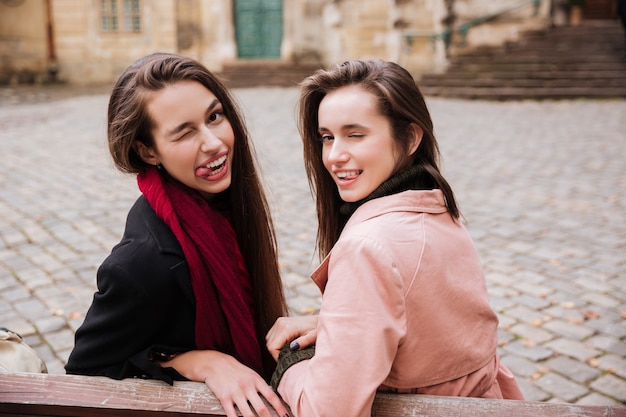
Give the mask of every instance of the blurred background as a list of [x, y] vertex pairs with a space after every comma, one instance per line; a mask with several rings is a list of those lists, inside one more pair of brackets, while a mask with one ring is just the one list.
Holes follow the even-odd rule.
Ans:
[[626, 96], [624, 34], [617, 13], [617, 0], [373, 0], [0, 0], [0, 85], [70, 84], [74, 86], [108, 85], [136, 58], [155, 51], [179, 53], [199, 59], [212, 70], [222, 74], [232, 87], [267, 85], [293, 86], [314, 69], [351, 59], [378, 58], [394, 61], [409, 69], [428, 95], [510, 98], [533, 97]]

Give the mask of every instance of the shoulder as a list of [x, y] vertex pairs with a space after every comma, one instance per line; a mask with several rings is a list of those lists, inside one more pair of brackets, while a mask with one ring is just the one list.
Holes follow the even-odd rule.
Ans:
[[447, 209], [442, 191], [437, 188], [432, 190], [410, 190], [395, 194], [374, 199], [366, 202], [357, 209], [350, 219], [349, 223], [362, 221], [377, 216], [390, 213], [408, 213], [440, 214], [447, 213]]
[[128, 214], [124, 234], [120, 245], [127, 244], [131, 244], [151, 247], [160, 252], [183, 256], [182, 249], [176, 237], [168, 225], [161, 219], [157, 215], [144, 196], [140, 196], [131, 208]]
[[358, 235], [395, 240], [402, 240], [409, 236], [416, 239], [424, 235], [426, 229], [435, 228], [450, 227], [454, 229], [463, 228], [460, 222], [452, 217], [447, 210], [442, 191], [434, 188], [434, 190], [412, 190], [375, 199], [367, 202], [357, 209], [348, 222], [343, 230], [342, 237]]
[[98, 271], [98, 279], [100, 283], [106, 282], [120, 284], [125, 283], [135, 286], [141, 286], [144, 281], [158, 282], [161, 278], [165, 279], [178, 269], [183, 274], [189, 274], [182, 249], [173, 232], [156, 214], [142, 195], [135, 203], [129, 212], [124, 233], [119, 243], [113, 247], [111, 252], [101, 265]]

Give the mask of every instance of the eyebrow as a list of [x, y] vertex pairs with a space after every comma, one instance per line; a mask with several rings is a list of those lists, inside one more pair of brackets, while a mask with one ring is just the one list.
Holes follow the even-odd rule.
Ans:
[[[167, 133], [168, 136], [173, 136], [179, 133], [188, 127], [193, 124], [190, 122], [185, 122], [175, 127], [169, 131]], [[210, 104], [205, 112], [205, 114], [207, 114], [211, 112], [216, 106], [220, 104], [219, 100], [216, 97]]]
[[[357, 128], [358, 129], [369, 129], [365, 126], [357, 123], [350, 123], [352, 124], [347, 124], [340, 127], [340, 130], [348, 130]], [[330, 129], [323, 126], [319, 126], [318, 128], [318, 132], [326, 131], [330, 132], [331, 130]]]

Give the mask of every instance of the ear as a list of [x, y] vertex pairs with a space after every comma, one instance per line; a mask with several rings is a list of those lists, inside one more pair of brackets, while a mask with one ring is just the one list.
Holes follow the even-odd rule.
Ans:
[[423, 129], [416, 124], [412, 122], [411, 126], [413, 134], [412, 135], [411, 142], [409, 148], [409, 155], [413, 155], [416, 151], [420, 144], [423, 136]]
[[139, 141], [134, 143], [134, 148], [136, 152], [142, 160], [148, 164], [157, 166], [160, 163], [153, 147], [150, 147]]

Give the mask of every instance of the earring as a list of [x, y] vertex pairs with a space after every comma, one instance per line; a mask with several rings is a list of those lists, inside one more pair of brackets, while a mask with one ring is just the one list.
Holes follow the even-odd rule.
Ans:
[[160, 171], [164, 170], [163, 169], [163, 165], [160, 163], [157, 164], [157, 169]]

